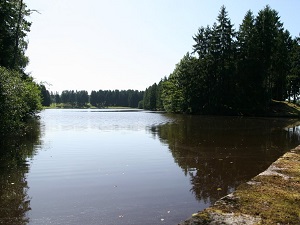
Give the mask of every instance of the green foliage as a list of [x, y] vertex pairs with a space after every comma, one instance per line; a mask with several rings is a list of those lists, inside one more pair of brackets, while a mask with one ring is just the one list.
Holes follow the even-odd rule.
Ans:
[[61, 103], [68, 104], [70, 104], [72, 108], [73, 107], [77, 107], [81, 108], [82, 107], [86, 107], [89, 102], [89, 97], [88, 92], [84, 90], [78, 91], [70, 90], [72, 91], [64, 90], [61, 95], [60, 97]]
[[167, 111], [179, 113], [177, 112], [190, 112], [194, 111], [197, 106], [193, 105], [194, 94], [198, 94], [197, 86], [193, 85], [199, 82], [198, 77], [196, 72], [197, 68], [197, 59], [191, 56], [188, 52], [176, 66], [175, 70], [170, 75], [168, 80], [164, 82], [163, 87], [162, 96], [164, 107]]
[[237, 61], [236, 59], [237, 69], [236, 71], [237, 75], [236, 80], [237, 86], [236, 90], [238, 94], [236, 100], [237, 107], [241, 110], [246, 111], [252, 111], [259, 108], [260, 109], [264, 107], [265, 103], [264, 96], [263, 77], [261, 73], [261, 63], [257, 57], [258, 48], [257, 44], [257, 40], [255, 26], [255, 19], [253, 13], [249, 10], [246, 14], [242, 23], [239, 30], [237, 37]]
[[19, 71], [19, 72], [23, 72], [29, 60], [25, 55], [25, 51], [27, 48], [28, 42], [25, 37], [30, 30], [31, 23], [26, 20], [26, 17], [29, 16], [31, 11], [27, 9], [26, 4], [21, 0], [12, 0], [8, 1], [6, 0], [2, 0], [0, 3], [0, 66]]
[[1, 113], [0, 121], [0, 125], [1, 135], [8, 133], [17, 132], [24, 124], [24, 122], [27, 118], [32, 116], [36, 113], [41, 109], [41, 103], [40, 90], [37, 84], [36, 84], [29, 78], [23, 79], [21, 74], [15, 71], [11, 71], [0, 66], [0, 115]]
[[300, 47], [300, 38], [296, 38], [296, 40], [294, 40], [292, 44], [291, 55], [291, 65], [288, 77], [287, 76], [288, 83], [287, 87], [289, 100], [292, 98], [295, 104], [300, 93]]
[[130, 90], [116, 90], [110, 91], [112, 90], [106, 90], [92, 91], [90, 97], [90, 101], [91, 105], [100, 108], [114, 106], [116, 106], [138, 108], [139, 102], [142, 100], [143, 92], [138, 91], [129, 89]]
[[158, 84], [155, 83], [147, 88], [144, 93], [143, 100], [143, 106], [142, 108], [149, 110], [164, 110], [163, 99], [162, 101], [163, 89], [163, 83], [164, 83], [166, 79], [165, 77], [165, 80], [161, 80]]
[[27, 9], [27, 7], [23, 0], [13, 0], [9, 1], [5, 0], [0, 2], [0, 116], [0, 125], [1, 135], [16, 133], [19, 133], [24, 125], [26, 119], [36, 114], [41, 108], [41, 95], [39, 86], [23, 71], [28, 63], [28, 59], [25, 55], [25, 51], [28, 43], [26, 39], [27, 34], [30, 30], [31, 23], [26, 20], [31, 11]]
[[171, 77], [166, 81], [163, 84], [163, 89], [162, 96], [164, 107], [165, 110], [169, 112], [179, 113], [182, 112], [182, 107], [184, 103], [183, 93], [181, 89], [179, 89], [177, 83], [176, 85], [176, 80]]
[[163, 102], [161, 96], [162, 96], [163, 86], [163, 82], [165, 81], [161, 80], [158, 84], [156, 90], [156, 106], [157, 110], [164, 110]]
[[144, 105], [144, 109], [151, 110], [155, 110], [157, 109], [156, 104], [157, 95], [156, 94], [157, 88], [157, 84], [155, 83], [151, 86], [150, 86], [145, 90], [143, 100]]
[[49, 92], [46, 88], [45, 85], [41, 84], [40, 86], [41, 92], [42, 102], [42, 106], [46, 106], [49, 107], [51, 103], [51, 97]]
[[139, 104], [143, 97], [143, 92], [135, 90], [127, 90], [120, 90], [122, 91], [116, 90], [101, 90], [97, 91], [93, 90], [89, 96], [88, 92], [83, 90], [79, 91], [70, 90], [72, 91], [64, 90], [60, 95], [56, 93], [52, 98], [54, 103], [62, 103], [72, 108], [76, 108], [89, 107], [89, 104], [94, 107], [100, 108], [109, 107], [116, 107], [114, 106], [137, 108]]
[[265, 95], [266, 104], [270, 103], [271, 99], [280, 100], [284, 99], [285, 90], [281, 91], [280, 88], [285, 88], [285, 85], [287, 73], [287, 61], [288, 53], [289, 49], [287, 45], [289, 41], [290, 37], [289, 33], [284, 31], [283, 25], [281, 22], [277, 12], [273, 10], [267, 5], [264, 9], [259, 12], [255, 22], [256, 36], [256, 41], [258, 48], [257, 57], [260, 63], [261, 74], [263, 83], [262, 84], [264, 89]]
[[144, 100], [142, 100], [138, 102], [138, 109], [143, 109], [144, 104], [143, 101]]
[[[247, 12], [237, 33], [234, 29], [225, 7], [222, 6], [216, 21], [212, 26], [200, 27], [194, 36], [193, 55], [187, 53], [176, 66], [166, 81], [162, 82], [162, 87], [156, 99], [161, 99], [165, 110], [172, 112], [210, 114], [261, 114], [269, 111], [272, 100], [282, 101], [292, 96], [295, 102], [299, 92], [300, 83], [299, 66], [299, 41], [293, 40], [288, 31], [284, 29], [277, 11], [267, 6], [255, 17], [251, 11]], [[151, 100], [153, 96], [152, 91], [154, 84], [146, 89], [144, 97], [144, 109], [154, 109]]]
[[22, 92], [22, 97], [24, 101], [25, 115], [25, 117], [32, 116], [34, 116], [37, 112], [41, 110], [41, 103], [42, 99], [41, 98], [40, 89], [38, 85], [34, 82], [33, 82], [31, 78], [26, 78], [26, 80], [22, 82], [24, 82], [24, 89]]

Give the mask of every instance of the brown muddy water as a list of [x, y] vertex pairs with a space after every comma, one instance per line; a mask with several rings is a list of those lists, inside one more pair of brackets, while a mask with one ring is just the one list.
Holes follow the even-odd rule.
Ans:
[[48, 109], [41, 112], [39, 123], [35, 123], [29, 132], [29, 137], [22, 140], [2, 140], [0, 152], [0, 224], [19, 224], [41, 225], [46, 224], [99, 225], [135, 225], [176, 224], [187, 218], [193, 213], [208, 207], [221, 197], [235, 190], [236, 187], [264, 170], [283, 153], [299, 144], [299, 127], [294, 125], [299, 121], [283, 119], [190, 116], [186, 115], [173, 115], [136, 111]]

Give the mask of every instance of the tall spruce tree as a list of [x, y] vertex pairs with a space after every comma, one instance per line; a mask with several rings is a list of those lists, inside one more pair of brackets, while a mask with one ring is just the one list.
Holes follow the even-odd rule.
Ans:
[[41, 84], [43, 85], [40, 85], [41, 93], [42, 102], [42, 106], [50, 106], [51, 102], [51, 98], [50, 93], [46, 88], [45, 85]]
[[232, 104], [231, 99], [232, 101], [231, 95], [232, 96], [234, 88], [233, 78], [234, 74], [234, 51], [235, 53], [234, 44], [235, 32], [233, 26], [226, 10], [225, 6], [222, 6], [219, 14], [217, 20], [216, 34], [217, 38], [217, 49], [219, 57], [218, 63], [219, 69], [217, 77], [218, 77], [219, 85], [218, 87], [219, 91], [219, 103], [221, 107], [227, 106]]
[[261, 69], [262, 64], [259, 60], [258, 55], [258, 43], [255, 26], [255, 19], [253, 13], [249, 10], [246, 14], [239, 29], [237, 36], [237, 57], [236, 61], [237, 65], [237, 83], [236, 106], [239, 111], [246, 112], [252, 112], [256, 110], [259, 110], [265, 106], [264, 95], [263, 75]]
[[288, 96], [289, 101], [293, 100], [294, 103], [296, 103], [298, 99], [298, 97], [300, 93], [300, 37], [296, 38], [292, 41], [292, 48], [290, 54], [290, 67], [289, 74], [287, 78], [288, 82], [287, 88]]
[[[273, 92], [274, 89], [279, 82], [285, 83], [286, 74], [278, 75], [279, 70], [281, 70], [277, 64], [279, 60], [277, 56], [279, 56], [279, 58], [286, 54], [287, 49], [284, 43], [287, 36], [283, 34], [283, 25], [280, 20], [278, 12], [272, 9], [267, 5], [263, 10], [259, 11], [258, 15], [255, 21], [256, 36], [256, 40], [258, 45], [258, 49], [257, 56], [261, 65], [261, 74], [263, 77], [263, 84], [265, 92], [265, 104], [267, 108], [274, 96], [276, 97]], [[277, 100], [282, 100], [282, 98], [277, 96]], [[278, 55], [283, 54], [282, 56]]]

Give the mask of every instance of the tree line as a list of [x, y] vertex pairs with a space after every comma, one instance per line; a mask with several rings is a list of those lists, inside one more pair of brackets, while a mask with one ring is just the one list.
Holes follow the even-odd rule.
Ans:
[[61, 94], [57, 93], [51, 93], [46, 89], [44, 85], [42, 85], [42, 89], [43, 103], [44, 106], [49, 106], [53, 103], [58, 104], [62, 104], [66, 107], [76, 108], [77, 107], [81, 108], [93, 106], [98, 108], [113, 107], [119, 106], [122, 107], [143, 108], [139, 104], [143, 98], [144, 92], [136, 90], [105, 90], [91, 91], [91, 94], [89, 95], [88, 91], [83, 90], [79, 91], [69, 90], [64, 90]]
[[93, 106], [98, 107], [119, 106], [137, 108], [139, 107], [139, 103], [143, 98], [143, 91], [133, 90], [128, 89], [130, 90], [116, 90], [110, 91], [112, 90], [106, 90], [92, 91], [90, 97], [90, 104]]
[[186, 53], [169, 76], [147, 88], [144, 95], [143, 104], [145, 109], [163, 109], [170, 112], [180, 113], [227, 114], [252, 114], [264, 112], [268, 110], [273, 100], [290, 100], [296, 101], [299, 94], [300, 82], [300, 37], [292, 38], [288, 30], [284, 28], [277, 11], [273, 10], [268, 5], [263, 9], [255, 17], [250, 9], [246, 14], [240, 26], [238, 31], [235, 30], [224, 5], [221, 8], [217, 20], [212, 26], [200, 27], [194, 37], [193, 53]]

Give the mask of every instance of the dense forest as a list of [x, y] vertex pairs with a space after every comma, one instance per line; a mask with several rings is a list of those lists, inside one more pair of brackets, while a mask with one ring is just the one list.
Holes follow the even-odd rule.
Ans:
[[143, 91], [133, 90], [112, 90], [114, 91], [109, 90], [105, 90], [91, 91], [90, 96], [87, 91], [83, 90], [79, 91], [69, 90], [64, 90], [61, 94], [57, 93], [54, 94], [49, 92], [44, 85], [41, 85], [42, 89], [43, 103], [42, 101], [43, 106], [50, 106], [51, 104], [55, 104], [55, 106], [59, 106], [70, 108], [84, 108], [93, 106], [94, 107], [101, 108], [121, 106], [122, 107], [141, 108], [143, 107], [138, 105], [142, 101], [144, 93]]
[[268, 6], [258, 12], [257, 17], [249, 10], [246, 14], [237, 32], [233, 25], [224, 6], [222, 6], [216, 21], [212, 26], [200, 27], [194, 37], [193, 53], [186, 53], [169, 76], [147, 88], [145, 92], [143, 104], [145, 109], [158, 110], [164, 109], [169, 112], [182, 113], [213, 114], [255, 114], [264, 112], [268, 110], [273, 100], [287, 100], [296, 102], [299, 93], [300, 81], [300, 37], [292, 38], [288, 30], [284, 28], [277, 11], [273, 10]]
[[29, 61], [25, 53], [28, 43], [26, 36], [30, 29], [31, 23], [26, 19], [33, 11], [28, 10], [26, 4], [21, 0], [12, 0], [10, 1], [0, 1], [0, 116], [0, 136], [12, 133], [18, 133], [24, 130], [25, 121], [30, 117], [34, 116], [41, 108], [41, 97], [39, 85], [34, 82], [32, 77], [25, 73], [25, 68]]

